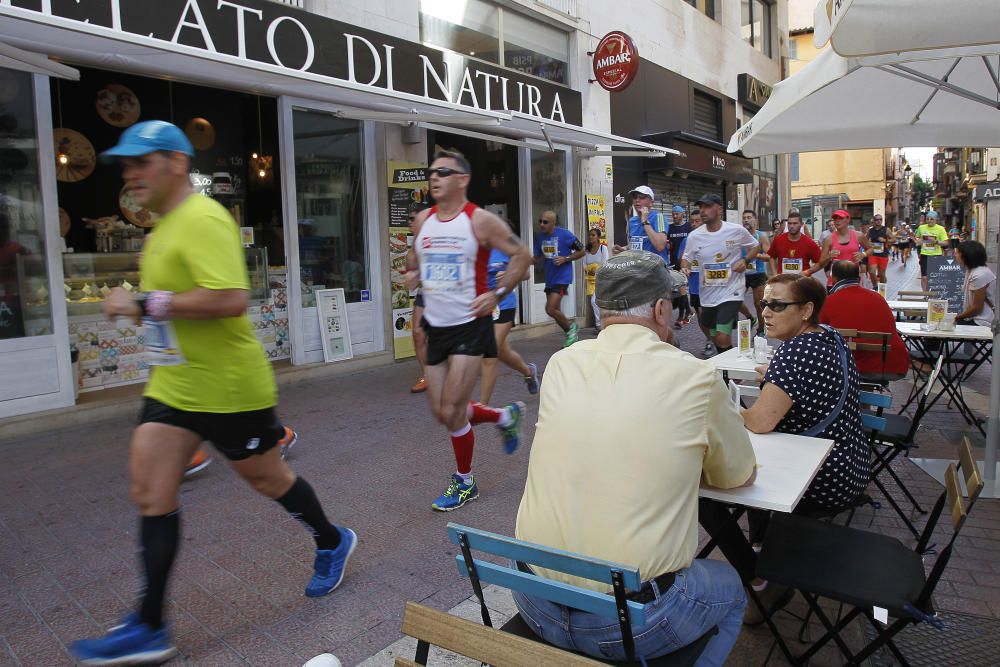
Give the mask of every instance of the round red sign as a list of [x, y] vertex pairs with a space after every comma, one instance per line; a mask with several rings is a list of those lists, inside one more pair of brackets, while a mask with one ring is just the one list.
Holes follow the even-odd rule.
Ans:
[[612, 31], [603, 37], [599, 43], [593, 55], [593, 70], [597, 81], [604, 89], [614, 92], [623, 90], [629, 86], [636, 76], [639, 65], [639, 58], [637, 49], [631, 37], [621, 31]]

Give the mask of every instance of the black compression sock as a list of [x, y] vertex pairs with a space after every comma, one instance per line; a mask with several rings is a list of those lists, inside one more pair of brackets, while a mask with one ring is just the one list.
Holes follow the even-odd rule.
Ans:
[[178, 549], [180, 528], [179, 521], [179, 510], [161, 516], [141, 517], [140, 532], [141, 557], [145, 572], [146, 579], [139, 612], [140, 620], [155, 629], [161, 628], [163, 624], [163, 606], [168, 578]]
[[340, 533], [328, 520], [311, 485], [302, 478], [297, 477], [292, 487], [281, 497], [277, 500], [289, 513], [293, 517], [301, 522], [309, 529], [315, 540], [318, 549], [327, 550], [336, 549], [341, 539]]

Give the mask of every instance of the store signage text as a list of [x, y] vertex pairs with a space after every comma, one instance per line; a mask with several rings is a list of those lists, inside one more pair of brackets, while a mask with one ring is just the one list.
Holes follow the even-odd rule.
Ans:
[[1000, 182], [994, 182], [976, 186], [973, 193], [973, 200], [996, 199], [1000, 199]]
[[738, 74], [737, 84], [738, 100], [743, 106], [745, 110], [756, 112], [766, 103], [772, 93], [773, 88], [756, 78], [746, 73]]
[[521, 76], [517, 72], [367, 30], [269, 0], [121, 0], [0, 0], [0, 7], [14, 7], [48, 16], [79, 21], [90, 31], [97, 27], [196, 49], [361, 84], [485, 110], [518, 112], [541, 118], [578, 125], [582, 123], [581, 97], [578, 91], [541, 79]]
[[604, 36], [600, 41], [593, 54], [593, 70], [595, 77], [595, 81], [608, 91], [617, 92], [625, 89], [631, 84], [637, 74], [640, 61], [636, 46], [630, 36], [620, 31], [613, 31]]

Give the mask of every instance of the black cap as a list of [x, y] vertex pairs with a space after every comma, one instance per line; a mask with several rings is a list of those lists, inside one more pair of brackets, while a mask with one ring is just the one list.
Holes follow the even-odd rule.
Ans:
[[719, 195], [710, 193], [705, 193], [697, 202], [697, 204], [715, 204], [723, 206], [723, 201]]
[[660, 298], [670, 298], [673, 281], [669, 270], [662, 257], [646, 251], [635, 251], [629, 250], [610, 259], [596, 272], [595, 301], [599, 308], [621, 311], [636, 307], [648, 305]]

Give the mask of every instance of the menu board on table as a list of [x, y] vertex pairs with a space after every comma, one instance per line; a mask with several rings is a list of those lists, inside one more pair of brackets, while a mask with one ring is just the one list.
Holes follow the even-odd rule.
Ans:
[[426, 164], [388, 161], [387, 172], [389, 220], [390, 292], [392, 316], [394, 359], [411, 358], [415, 353], [412, 335], [413, 321], [413, 296], [405, 286], [406, 256], [413, 242], [413, 237], [408, 224], [408, 211], [411, 205], [429, 205], [429, 190], [426, 178]]
[[960, 312], [963, 306], [964, 296], [963, 291], [966, 272], [953, 257], [942, 256], [928, 256], [927, 263], [928, 291], [934, 292], [940, 300], [948, 300], [948, 311], [956, 313]]

